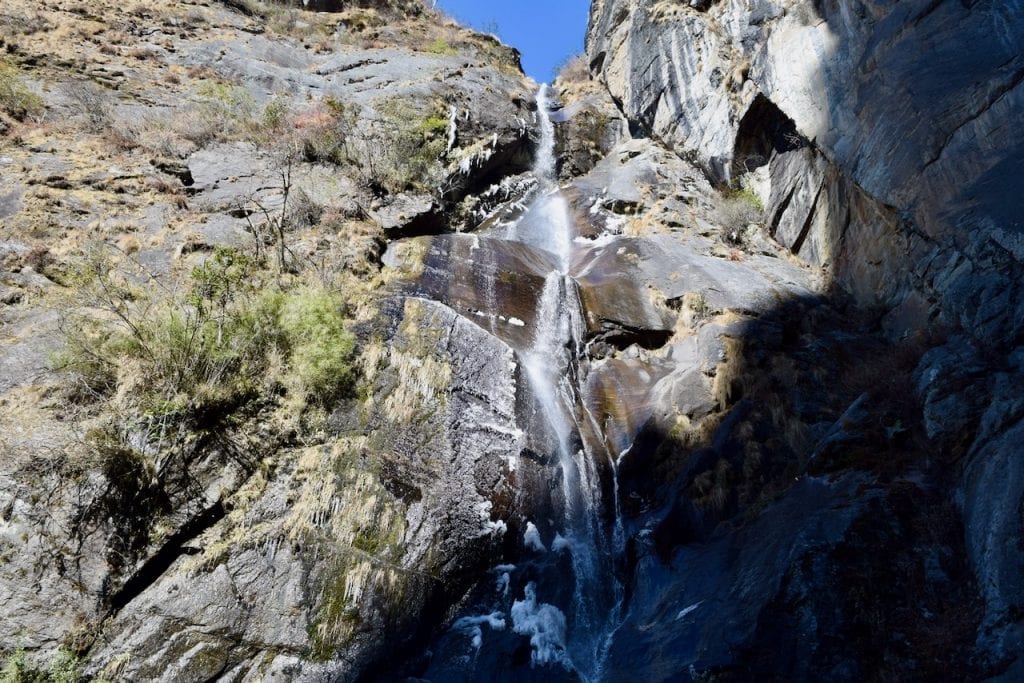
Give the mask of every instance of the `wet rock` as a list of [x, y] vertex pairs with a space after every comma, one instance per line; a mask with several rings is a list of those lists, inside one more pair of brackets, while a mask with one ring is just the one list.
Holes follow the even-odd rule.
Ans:
[[652, 394], [658, 393], [657, 383], [670, 371], [670, 365], [663, 363], [651, 363], [633, 359], [609, 359], [590, 368], [583, 394], [589, 413], [598, 423], [609, 452], [618, 455], [628, 450], [641, 428], [662, 405]]
[[639, 241], [617, 240], [586, 255], [584, 263], [578, 265], [573, 278], [577, 282], [586, 320], [588, 337], [623, 347], [635, 342], [648, 348], [658, 348], [666, 342], [675, 325], [675, 317], [659, 297], [659, 293], [644, 287], [643, 267], [638, 252], [643, 247]]
[[[962, 552], [959, 528], [948, 504], [937, 501], [926, 491], [906, 482], [887, 488], [871, 488], [860, 475], [835, 478], [801, 478], [755, 522], [709, 540], [689, 543], [674, 552], [668, 566], [655, 559], [656, 534], [637, 539], [636, 593], [610, 652], [607, 671], [611, 676], [631, 674], [653, 679], [672, 679], [686, 672], [695, 677], [706, 673], [769, 676], [788, 670], [799, 677], [856, 680], [881, 671], [919, 670], [968, 672], [963, 638], [976, 626], [977, 612], [958, 552]], [[909, 581], [922, 581], [927, 570], [929, 587], [909, 598], [900, 586]], [[882, 559], [872, 550], [884, 547], [898, 557]], [[935, 661], [924, 651], [934, 647], [944, 648]], [[892, 639], [892, 630], [874, 631], [871, 627], [900, 630], [904, 638]], [[930, 524], [930, 532], [918, 536], [919, 524]], [[935, 508], [918, 508], [916, 502], [927, 499]]]
[[538, 303], [548, 274], [557, 268], [549, 253], [522, 244], [482, 236], [457, 234], [418, 238], [393, 245], [384, 256], [384, 263], [396, 269], [401, 280], [398, 285], [401, 291], [444, 303], [464, 317], [519, 349], [526, 349], [534, 338]]

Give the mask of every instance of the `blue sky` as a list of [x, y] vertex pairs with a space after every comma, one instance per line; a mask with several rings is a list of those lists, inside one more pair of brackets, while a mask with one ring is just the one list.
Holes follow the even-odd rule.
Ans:
[[582, 52], [590, 0], [438, 0], [437, 6], [464, 24], [498, 34], [502, 41], [521, 50], [524, 71], [539, 82], [550, 82], [557, 67], [569, 57]]

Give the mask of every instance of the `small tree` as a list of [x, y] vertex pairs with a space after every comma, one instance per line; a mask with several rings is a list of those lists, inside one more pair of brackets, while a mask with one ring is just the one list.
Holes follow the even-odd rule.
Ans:
[[[279, 206], [273, 207], [257, 193], [253, 193], [241, 203], [240, 209], [247, 223], [247, 230], [254, 237], [256, 261], [261, 261], [263, 245], [268, 241], [276, 245], [277, 269], [279, 275], [286, 272], [289, 253], [286, 237], [289, 229], [290, 203], [293, 189], [292, 178], [294, 168], [297, 162], [298, 148], [294, 137], [288, 136], [269, 150], [273, 168], [278, 178], [281, 201]], [[259, 214], [263, 219], [260, 223], [253, 220], [253, 214]]]

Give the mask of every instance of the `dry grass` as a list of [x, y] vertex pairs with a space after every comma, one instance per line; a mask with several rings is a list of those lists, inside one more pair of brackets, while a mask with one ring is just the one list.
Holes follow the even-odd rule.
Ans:
[[590, 73], [586, 55], [582, 53], [568, 59], [559, 69], [557, 79], [560, 85], [578, 84], [590, 81]]

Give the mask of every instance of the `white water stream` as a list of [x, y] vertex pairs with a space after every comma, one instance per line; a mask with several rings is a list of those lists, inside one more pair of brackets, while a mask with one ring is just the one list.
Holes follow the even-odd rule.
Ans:
[[575, 583], [564, 643], [552, 642], [550, 630], [558, 631], [561, 623], [552, 619], [553, 606], [542, 602], [533, 585], [527, 586], [523, 600], [515, 603], [511, 614], [515, 632], [530, 635], [536, 663], [558, 661], [576, 670], [584, 681], [599, 681], [610, 635], [618, 623], [623, 591], [613, 572], [615, 542], [601, 520], [602, 500], [600, 478], [595, 459], [580, 436], [576, 407], [579, 402], [577, 351], [583, 340], [583, 316], [576, 286], [569, 273], [573, 259], [575, 231], [567, 200], [558, 187], [555, 174], [555, 128], [551, 121], [547, 86], [540, 88], [537, 98], [541, 137], [533, 169], [540, 186], [530, 207], [508, 234], [508, 238], [546, 251], [554, 257], [558, 268], [547, 275], [537, 312], [531, 347], [521, 353], [521, 363], [542, 414], [552, 432], [561, 478], [564, 507], [563, 528], [556, 537], [551, 552], [570, 552]]

